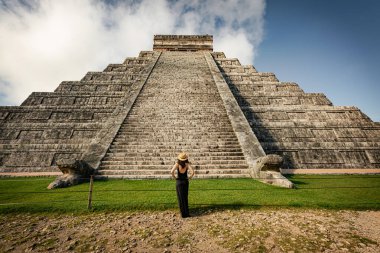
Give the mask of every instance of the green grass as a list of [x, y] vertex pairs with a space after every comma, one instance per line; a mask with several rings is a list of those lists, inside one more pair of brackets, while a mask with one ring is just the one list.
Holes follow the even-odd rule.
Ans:
[[[365, 210], [363, 209], [380, 210], [380, 175], [295, 175], [288, 178], [296, 184], [297, 189], [286, 189], [264, 184], [252, 179], [229, 179], [195, 180], [190, 182], [189, 202], [191, 209], [226, 208], [230, 209], [241, 208], [284, 207], [343, 209]], [[64, 189], [47, 190], [46, 187], [54, 178], [39, 177], [41, 178], [0, 178], [0, 213], [15, 212], [87, 212], [87, 204], [89, 184], [87, 183]], [[164, 210], [177, 208], [177, 203], [175, 189], [175, 181], [171, 180], [110, 180], [108, 181], [95, 181], [93, 192], [93, 211], [136, 210]]]

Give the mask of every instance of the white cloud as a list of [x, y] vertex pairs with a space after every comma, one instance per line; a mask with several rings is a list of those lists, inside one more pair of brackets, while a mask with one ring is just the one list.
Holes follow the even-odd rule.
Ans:
[[204, 1], [198, 0], [188, 1], [184, 0], [174, 1], [165, 0], [119, 1], [109, 4], [103, 1], [87, 0], [67, 0], [63, 1], [43, 0], [28, 1], [28, 6], [22, 1], [3, 0], [0, 5], [0, 104], [20, 104], [32, 91], [53, 91], [62, 80], [80, 80], [87, 71], [101, 71], [109, 63], [115, 63], [122, 62], [125, 57], [137, 56], [138, 52], [142, 50], [152, 50], [153, 34], [214, 34], [214, 51], [224, 51], [228, 57], [237, 57], [244, 64], [251, 64], [254, 60], [256, 49], [262, 39], [265, 4], [264, 0], [236, 0], [224, 1], [214, 0]]

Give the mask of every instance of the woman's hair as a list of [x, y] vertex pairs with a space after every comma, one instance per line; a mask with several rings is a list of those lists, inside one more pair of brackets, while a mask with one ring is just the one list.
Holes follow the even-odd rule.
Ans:
[[177, 161], [180, 166], [181, 164], [181, 167], [185, 167], [187, 162], [188, 163], [189, 163], [188, 159], [183, 161], [179, 160]]

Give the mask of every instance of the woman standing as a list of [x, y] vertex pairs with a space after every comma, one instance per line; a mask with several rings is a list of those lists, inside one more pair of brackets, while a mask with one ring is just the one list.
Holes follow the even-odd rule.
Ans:
[[[188, 155], [183, 152], [178, 155], [177, 160], [171, 171], [171, 173], [172, 177], [176, 179], [176, 189], [179, 206], [182, 218], [190, 217], [188, 207], [188, 196], [189, 182], [188, 180], [192, 178], [194, 175], [194, 171], [190, 164], [188, 160]], [[190, 171], [190, 175], [188, 177], [188, 171]], [[176, 170], [177, 172], [177, 177], [175, 174]]]

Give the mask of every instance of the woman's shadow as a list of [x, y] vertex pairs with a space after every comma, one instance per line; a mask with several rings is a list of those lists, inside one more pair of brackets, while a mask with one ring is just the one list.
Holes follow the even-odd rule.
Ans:
[[191, 216], [192, 217], [199, 217], [204, 216], [215, 213], [231, 210], [231, 211], [236, 210], [240, 210], [245, 208], [249, 208], [250, 210], [259, 209], [263, 206], [259, 205], [251, 204], [248, 205], [241, 202], [235, 202], [237, 203], [229, 204], [198, 204], [194, 207], [189, 208]]

